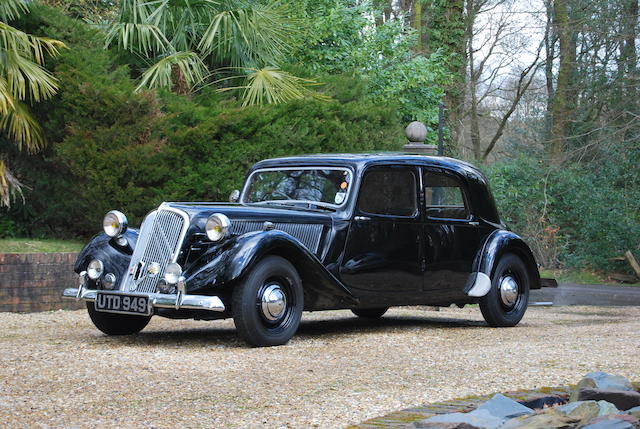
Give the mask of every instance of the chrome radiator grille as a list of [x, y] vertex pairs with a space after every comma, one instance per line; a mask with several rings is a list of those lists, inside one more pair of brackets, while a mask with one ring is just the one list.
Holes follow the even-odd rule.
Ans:
[[188, 215], [181, 211], [174, 209], [160, 208], [159, 210], [149, 215], [142, 226], [137, 244], [133, 254], [127, 275], [125, 279], [125, 290], [150, 293], [156, 292], [159, 279], [163, 278], [167, 263], [174, 262], [181, 247], [188, 224]]
[[[287, 233], [299, 240], [307, 249], [313, 253], [317, 253], [320, 241], [322, 229], [322, 224], [307, 224], [285, 223], [274, 223], [274, 229]], [[241, 235], [253, 231], [264, 230], [264, 221], [236, 220], [232, 220], [231, 233]]]

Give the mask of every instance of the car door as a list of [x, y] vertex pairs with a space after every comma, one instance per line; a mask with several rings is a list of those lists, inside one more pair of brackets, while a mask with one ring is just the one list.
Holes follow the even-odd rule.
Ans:
[[422, 227], [419, 210], [419, 168], [410, 166], [397, 166], [383, 165], [370, 167], [364, 172], [353, 218], [350, 225], [343, 260], [340, 271], [343, 282], [352, 289], [376, 293], [383, 293], [387, 292], [401, 301], [401, 292], [420, 292], [422, 287], [420, 232]]
[[479, 229], [479, 223], [474, 215], [462, 180], [456, 174], [443, 169], [428, 167], [422, 169], [424, 207], [425, 219], [423, 233], [424, 253], [424, 291], [441, 291], [453, 296], [461, 294], [471, 271], [474, 258], [480, 244], [481, 235]]

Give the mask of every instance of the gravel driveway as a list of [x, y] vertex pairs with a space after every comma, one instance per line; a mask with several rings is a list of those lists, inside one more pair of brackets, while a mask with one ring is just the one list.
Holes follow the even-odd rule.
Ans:
[[392, 309], [381, 322], [359, 321], [347, 311], [305, 313], [299, 332], [287, 346], [258, 349], [248, 348], [236, 340], [232, 321], [203, 322], [154, 319], [140, 335], [129, 337], [106, 337], [93, 328], [84, 310], [26, 314], [0, 313], [0, 420], [8, 427], [260, 427], [275, 428], [340, 427], [408, 406], [482, 393], [573, 383], [590, 370], [605, 370], [640, 381], [640, 307], [531, 307], [518, 328], [494, 329], [485, 327], [477, 308], [447, 309], [437, 312], [416, 309]]

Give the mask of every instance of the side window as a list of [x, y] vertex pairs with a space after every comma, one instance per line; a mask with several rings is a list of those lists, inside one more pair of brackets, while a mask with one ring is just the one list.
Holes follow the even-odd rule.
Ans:
[[444, 174], [426, 171], [424, 175], [424, 182], [426, 209], [427, 216], [432, 218], [451, 219], [467, 219], [470, 215], [465, 203], [464, 193], [458, 181], [451, 177]]
[[361, 211], [372, 214], [399, 216], [411, 216], [415, 214], [417, 210], [416, 185], [416, 177], [413, 171], [407, 168], [377, 167], [373, 167], [366, 171], [361, 185], [358, 206]]

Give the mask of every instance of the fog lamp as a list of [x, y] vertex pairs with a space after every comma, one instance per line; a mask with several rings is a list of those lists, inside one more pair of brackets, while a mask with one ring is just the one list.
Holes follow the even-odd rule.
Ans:
[[176, 263], [169, 263], [166, 268], [164, 278], [167, 284], [172, 285], [176, 285], [178, 282], [182, 274], [182, 269], [180, 265]]
[[104, 277], [102, 281], [102, 284], [105, 289], [109, 289], [110, 290], [114, 288], [117, 278], [114, 273], [107, 273]]
[[102, 275], [104, 270], [104, 265], [102, 261], [97, 259], [93, 259], [89, 264], [87, 268], [87, 275], [88, 275], [90, 279], [95, 280], [99, 279]]

